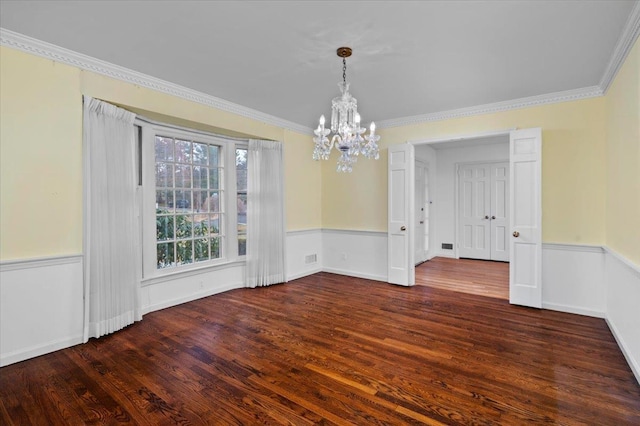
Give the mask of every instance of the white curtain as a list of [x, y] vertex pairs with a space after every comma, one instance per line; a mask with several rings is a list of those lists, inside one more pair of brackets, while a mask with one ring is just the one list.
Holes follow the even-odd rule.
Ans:
[[83, 123], [85, 221], [84, 226], [84, 280], [85, 286], [84, 339], [85, 343], [90, 337], [97, 337], [114, 332], [142, 318], [141, 311], [138, 257], [136, 250], [138, 234], [136, 224], [136, 189], [134, 125], [135, 114], [85, 95]]
[[264, 286], [285, 282], [285, 234], [284, 201], [283, 158], [282, 144], [276, 141], [250, 140], [248, 148], [247, 223], [247, 259], [246, 274], [248, 287]]

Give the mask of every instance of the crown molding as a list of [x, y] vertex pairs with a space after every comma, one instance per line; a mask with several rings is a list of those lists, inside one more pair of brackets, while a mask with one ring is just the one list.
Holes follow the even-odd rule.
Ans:
[[603, 92], [598, 85], [588, 87], [522, 98], [494, 103], [427, 114], [380, 121], [377, 125], [378, 128], [388, 128], [451, 119], [483, 114], [493, 113], [562, 102], [580, 100], [595, 97], [602, 96]]
[[10, 47], [28, 53], [112, 78], [181, 98], [268, 124], [304, 134], [312, 134], [311, 128], [249, 108], [191, 89], [101, 60], [2, 28], [0, 28], [0, 45]]
[[[311, 135], [314, 129], [252, 109], [200, 92], [82, 54], [5, 29], [0, 27], [0, 45], [9, 47], [62, 63], [161, 92], [258, 121], [300, 133]], [[506, 111], [562, 102], [580, 100], [604, 95], [640, 33], [640, 0], [634, 7], [599, 85], [487, 104], [426, 114], [383, 120], [377, 123], [379, 129], [389, 128]]]
[[599, 85], [603, 92], [606, 93], [620, 68], [624, 62], [635, 42], [640, 34], [640, 1], [637, 1], [630, 14], [624, 29], [617, 43], [611, 58]]

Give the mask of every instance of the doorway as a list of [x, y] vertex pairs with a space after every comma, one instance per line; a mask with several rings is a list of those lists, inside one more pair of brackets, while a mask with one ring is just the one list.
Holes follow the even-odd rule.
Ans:
[[415, 235], [414, 239], [415, 251], [415, 264], [418, 265], [429, 259], [430, 241], [430, 205], [429, 180], [429, 170], [428, 165], [419, 160], [415, 160], [415, 201], [414, 206], [415, 222]]

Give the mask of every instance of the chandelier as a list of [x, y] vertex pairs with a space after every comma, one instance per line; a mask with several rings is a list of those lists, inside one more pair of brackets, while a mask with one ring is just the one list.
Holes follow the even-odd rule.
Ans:
[[[332, 101], [331, 129], [325, 129], [325, 118], [323, 114], [320, 118], [318, 128], [314, 131], [315, 137], [313, 138], [315, 145], [313, 156], [314, 160], [327, 160], [334, 146], [340, 153], [337, 165], [337, 172], [352, 172], [353, 166], [356, 162], [359, 154], [370, 159], [379, 159], [379, 149], [377, 143], [381, 136], [375, 134], [375, 123], [371, 122], [369, 135], [363, 135], [367, 129], [360, 127], [361, 118], [357, 111], [357, 101], [349, 92], [349, 85], [346, 81], [346, 58], [352, 55], [352, 49], [348, 47], [339, 47], [336, 54], [343, 59], [343, 81], [338, 84], [342, 96], [335, 97]], [[327, 136], [332, 132], [331, 141]]]

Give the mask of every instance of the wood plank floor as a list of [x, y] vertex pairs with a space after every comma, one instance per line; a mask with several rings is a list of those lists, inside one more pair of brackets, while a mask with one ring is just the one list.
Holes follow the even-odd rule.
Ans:
[[493, 425], [549, 424], [640, 425], [640, 388], [603, 320], [563, 313], [512, 306], [502, 300], [422, 286], [407, 288], [361, 279], [321, 273], [285, 284], [265, 288], [235, 290], [145, 315], [144, 320], [109, 336], [0, 369], [0, 425], [139, 424], [143, 425], [206, 424], [470, 424]]
[[509, 263], [469, 259], [456, 259], [441, 257], [435, 257], [430, 260], [419, 265], [415, 268], [416, 278], [416, 284], [460, 292], [509, 300]]

